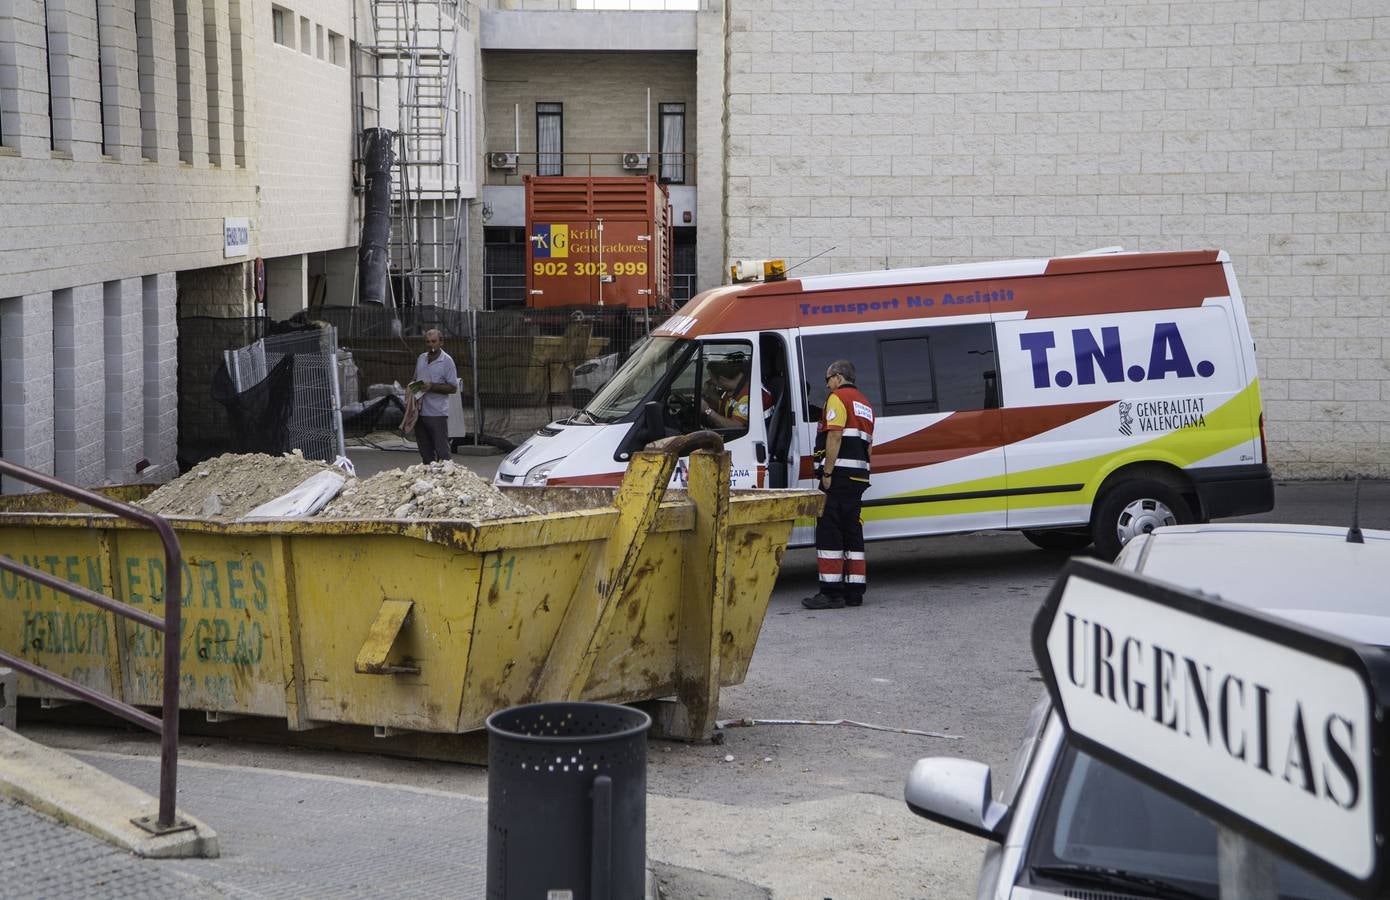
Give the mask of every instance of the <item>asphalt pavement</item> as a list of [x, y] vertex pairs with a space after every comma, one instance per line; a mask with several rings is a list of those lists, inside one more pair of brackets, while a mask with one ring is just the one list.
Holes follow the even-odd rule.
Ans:
[[[689, 898], [972, 897], [982, 843], [910, 815], [900, 797], [912, 760], [927, 755], [962, 756], [990, 763], [998, 789], [1012, 771], [1014, 746], [1041, 686], [1028, 644], [1028, 625], [1062, 562], [1012, 534], [981, 534], [870, 545], [870, 595], [861, 609], [807, 612], [798, 603], [815, 586], [814, 554], [804, 549], [787, 553], [745, 684], [723, 690], [720, 717], [731, 721], [721, 745], [649, 742], [648, 857], [668, 900]], [[219, 831], [221, 859], [139, 861], [24, 809], [0, 805], [0, 897], [121, 896], [138, 884], [141, 896], [327, 897], [384, 896], [483, 896], [486, 833], [486, 771], [479, 767], [190, 737], [181, 744], [180, 805]], [[153, 792], [157, 771], [157, 746], [133, 730], [27, 725], [21, 717], [20, 732]], [[1362, 527], [1390, 528], [1390, 482], [1364, 482], [1357, 503], [1350, 481], [1279, 484], [1276, 510], [1255, 519], [1349, 525], [1357, 505]], [[360, 475], [419, 462], [411, 449], [356, 448], [349, 452]], [[455, 455], [455, 461], [490, 476], [502, 456]], [[849, 719], [860, 725], [810, 724]]]

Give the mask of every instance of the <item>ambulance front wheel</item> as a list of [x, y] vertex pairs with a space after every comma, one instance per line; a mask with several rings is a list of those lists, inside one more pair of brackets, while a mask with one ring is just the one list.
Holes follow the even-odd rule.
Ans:
[[1093, 530], [1096, 553], [1102, 559], [1113, 560], [1128, 541], [1141, 534], [1148, 533], [1161, 526], [1191, 523], [1194, 519], [1189, 505], [1174, 488], [1161, 482], [1137, 479], [1124, 481], [1115, 485], [1104, 494], [1097, 508]]

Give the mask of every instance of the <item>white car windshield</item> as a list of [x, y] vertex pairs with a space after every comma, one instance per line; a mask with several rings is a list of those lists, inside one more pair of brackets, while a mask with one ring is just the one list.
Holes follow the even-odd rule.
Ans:
[[681, 364], [697, 345], [692, 341], [678, 338], [656, 337], [645, 341], [621, 366], [610, 381], [600, 389], [582, 411], [595, 423], [606, 424], [620, 421], [630, 414], [653, 390], [672, 369]]
[[[1094, 884], [1115, 874], [1169, 884], [1174, 891], [1217, 900], [1219, 887], [1217, 823], [1185, 804], [1078, 750], [1067, 748], [1049, 788], [1045, 809], [1029, 849], [1028, 869], [1035, 886]], [[1291, 900], [1349, 900], [1349, 895], [1306, 871], [1278, 859], [1276, 869], [1279, 897]]]

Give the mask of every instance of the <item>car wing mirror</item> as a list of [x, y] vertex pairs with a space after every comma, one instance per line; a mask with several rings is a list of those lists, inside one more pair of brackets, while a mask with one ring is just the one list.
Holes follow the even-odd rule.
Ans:
[[666, 436], [664, 408], [658, 401], [647, 401], [643, 406], [640, 413], [620, 443], [615, 453], [615, 461], [626, 462], [630, 460], [632, 454], [652, 442]]
[[987, 765], [976, 761], [945, 757], [918, 759], [910, 772], [905, 789], [905, 800], [909, 808], [918, 815], [941, 824], [1001, 843], [1006, 836], [1009, 807], [993, 799], [991, 768]]

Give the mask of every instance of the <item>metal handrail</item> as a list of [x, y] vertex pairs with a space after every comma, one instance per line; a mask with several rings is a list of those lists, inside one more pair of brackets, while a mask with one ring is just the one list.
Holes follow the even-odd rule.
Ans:
[[166, 580], [164, 597], [165, 613], [163, 620], [82, 586], [0, 556], [0, 568], [120, 615], [164, 633], [163, 714], [160, 718], [0, 650], [0, 662], [96, 706], [160, 734], [161, 748], [159, 814], [156, 822], [150, 823], [147, 817], [132, 819], [135, 824], [158, 835], [194, 827], [175, 818], [178, 746], [180, 658], [179, 646], [182, 587], [182, 556], [180, 544], [169, 523], [159, 516], [0, 458], [0, 475], [17, 479], [156, 530], [164, 547]]

